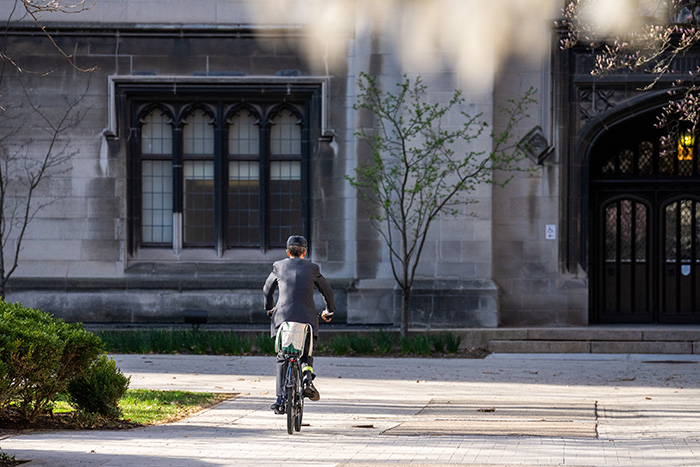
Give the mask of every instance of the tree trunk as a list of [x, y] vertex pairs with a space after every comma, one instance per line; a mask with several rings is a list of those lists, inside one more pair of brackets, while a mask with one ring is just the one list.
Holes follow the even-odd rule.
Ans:
[[400, 333], [401, 337], [405, 337], [407, 335], [409, 318], [409, 306], [410, 290], [402, 289], [402, 297], [401, 320], [401, 324]]

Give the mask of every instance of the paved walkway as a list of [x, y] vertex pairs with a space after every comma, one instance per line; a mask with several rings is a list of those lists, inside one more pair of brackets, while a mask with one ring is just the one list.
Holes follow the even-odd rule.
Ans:
[[475, 466], [700, 466], [700, 356], [664, 355], [493, 355], [483, 360], [443, 359], [402, 359], [318, 358], [315, 366], [321, 402], [307, 402], [302, 432], [288, 436], [285, 417], [275, 415], [267, 408], [273, 398], [273, 357], [219, 357], [207, 356], [121, 355], [114, 357], [124, 372], [132, 376], [131, 388], [176, 389], [240, 393], [238, 397], [177, 423], [128, 431], [68, 431], [22, 435], [0, 439], [0, 448], [20, 459], [32, 459], [28, 466], [257, 466], [372, 466], [391, 463], [419, 465], [456, 464]]

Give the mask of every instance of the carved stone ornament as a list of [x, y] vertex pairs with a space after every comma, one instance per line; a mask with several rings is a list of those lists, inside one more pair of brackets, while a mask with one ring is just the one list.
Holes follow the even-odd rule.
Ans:
[[549, 144], [540, 126], [536, 126], [524, 137], [518, 142], [518, 147], [534, 162], [541, 165], [545, 159], [552, 153], [553, 149]]
[[617, 97], [615, 91], [611, 89], [579, 88], [580, 117], [582, 121], [585, 122], [599, 114], [615, 107]]

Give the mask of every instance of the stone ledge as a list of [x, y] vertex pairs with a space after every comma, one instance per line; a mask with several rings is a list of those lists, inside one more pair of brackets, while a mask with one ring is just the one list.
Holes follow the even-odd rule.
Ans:
[[[150, 276], [133, 275], [117, 278], [14, 278], [9, 281], [7, 288], [8, 292], [19, 292], [34, 291], [53, 292], [118, 291], [131, 292], [139, 290], [154, 291], [161, 291], [165, 293], [191, 290], [218, 291], [255, 290], [261, 294], [267, 275], [225, 276], [183, 275], [172, 275]], [[352, 279], [328, 279], [329, 284], [335, 289], [344, 290], [350, 289], [353, 284]]]
[[642, 331], [642, 341], [700, 341], [700, 327], [696, 326], [692, 326], [692, 329], [668, 329], [646, 330]]
[[591, 353], [591, 347], [589, 342], [585, 341], [553, 341], [531, 340], [490, 340], [488, 350], [494, 353]]
[[562, 341], [573, 341], [582, 340], [582, 335], [585, 336], [585, 340], [594, 341], [639, 341], [643, 339], [643, 330], [618, 330], [606, 329], [584, 328], [547, 328], [545, 329], [532, 329], [528, 330], [528, 339], [535, 340]]
[[624, 353], [647, 354], [693, 354], [693, 342], [670, 342], [658, 341], [654, 342], [648, 341], [644, 342], [591, 342], [591, 353]]
[[491, 352], [498, 353], [582, 353], [605, 354], [700, 354], [700, 341], [634, 341], [630, 340], [610, 341], [599, 341], [582, 338], [575, 340], [552, 340], [502, 339], [488, 339], [487, 347]]

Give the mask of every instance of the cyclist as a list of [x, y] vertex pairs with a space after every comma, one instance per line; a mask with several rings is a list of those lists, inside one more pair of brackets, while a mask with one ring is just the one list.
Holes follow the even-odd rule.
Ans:
[[[335, 310], [334, 293], [325, 278], [321, 275], [319, 266], [313, 262], [303, 260], [307, 253], [308, 244], [306, 239], [299, 235], [291, 235], [287, 241], [287, 251], [288, 258], [275, 262], [263, 288], [266, 312], [271, 318], [271, 336], [275, 337], [281, 324], [287, 321], [310, 324], [313, 330], [313, 337], [317, 336], [319, 315], [314, 304], [313, 293], [314, 286], [321, 292], [325, 303], [325, 308], [319, 316], [326, 322], [330, 322]], [[315, 376], [313, 372], [313, 356], [305, 355], [300, 358], [302, 366], [304, 396], [313, 401], [319, 400], [320, 396], [313, 383]], [[284, 355], [280, 352], [277, 357], [276, 388], [277, 401], [269, 407], [277, 414], [284, 414], [283, 402]], [[279, 288], [278, 300], [275, 305], [273, 294]]]

